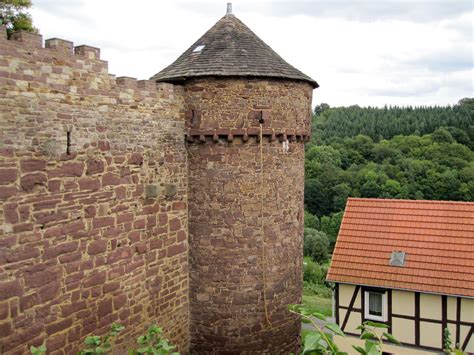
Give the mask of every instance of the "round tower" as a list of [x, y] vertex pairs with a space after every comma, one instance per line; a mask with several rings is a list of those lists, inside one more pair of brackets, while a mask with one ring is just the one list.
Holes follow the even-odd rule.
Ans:
[[304, 141], [309, 138], [312, 90], [318, 86], [316, 82], [287, 63], [228, 10], [228, 13], [186, 51], [171, 65], [151, 79], [183, 85], [187, 134], [188, 169], [191, 353], [257, 353], [286, 354], [298, 350], [300, 321], [287, 311], [287, 305], [301, 302], [302, 282], [303, 203], [304, 169]]

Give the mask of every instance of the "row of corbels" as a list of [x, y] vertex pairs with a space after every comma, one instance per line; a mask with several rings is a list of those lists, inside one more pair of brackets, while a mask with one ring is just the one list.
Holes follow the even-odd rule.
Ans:
[[[260, 141], [260, 128], [249, 128], [247, 129], [227, 129], [205, 130], [189, 130], [186, 134], [186, 138], [188, 142], [200, 142], [204, 143], [208, 140], [212, 140], [216, 143], [223, 139], [232, 142], [236, 137], [240, 138], [243, 142], [247, 142], [251, 137], [256, 138], [257, 141]], [[305, 142], [309, 141], [311, 135], [306, 132], [298, 132], [294, 130], [276, 131], [273, 129], [263, 129], [262, 136], [271, 142], [278, 141], [283, 142], [287, 141], [292, 142], [296, 141]]]

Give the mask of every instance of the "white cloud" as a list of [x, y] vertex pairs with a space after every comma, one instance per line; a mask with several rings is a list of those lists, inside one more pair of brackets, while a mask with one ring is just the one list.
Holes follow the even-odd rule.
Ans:
[[[326, 101], [332, 106], [356, 104], [378, 106], [386, 104], [410, 105], [431, 104], [454, 104], [461, 98], [473, 95], [473, 42], [472, 25], [474, 13], [463, 1], [443, 13], [450, 2], [417, 2], [416, 11], [425, 11], [419, 20], [407, 1], [389, 2], [389, 6], [381, 7], [382, 2], [352, 2], [344, 1], [322, 2], [277, 2], [241, 0], [234, 5], [234, 13], [288, 62], [317, 80], [321, 87], [315, 90], [313, 105]], [[217, 1], [195, 2], [178, 2], [143, 0], [128, 1], [122, 0], [80, 1], [36, 0], [32, 13], [35, 24], [46, 38], [59, 37], [73, 41], [77, 44], [88, 44], [102, 48], [102, 58], [108, 61], [110, 72], [119, 76], [133, 76], [141, 79], [150, 77], [173, 61], [219, 19], [225, 12], [225, 2]]]

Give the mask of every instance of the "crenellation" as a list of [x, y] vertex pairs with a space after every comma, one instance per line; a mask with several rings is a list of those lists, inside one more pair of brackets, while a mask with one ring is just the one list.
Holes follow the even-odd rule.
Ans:
[[48, 49], [54, 50], [68, 54], [73, 54], [74, 52], [74, 45], [72, 41], [70, 41], [58, 38], [52, 38], [45, 40], [45, 48]]
[[23, 42], [23, 44], [34, 48], [42, 48], [43, 46], [42, 34], [33, 33], [25, 31], [18, 31], [13, 33], [12, 34], [10, 40], [13, 41]]
[[154, 81], [150, 80], [138, 80], [137, 85], [138, 88], [148, 90], [146, 91], [155, 92], [157, 91], [156, 83]]
[[123, 76], [119, 77], [117, 77], [116, 80], [117, 85], [124, 87], [128, 89], [134, 89], [138, 87], [137, 84], [137, 79], [135, 78]]
[[99, 48], [86, 45], [80, 45], [74, 47], [74, 54], [84, 56], [88, 59], [92, 60], [94, 59], [99, 60], [100, 58], [100, 50]]

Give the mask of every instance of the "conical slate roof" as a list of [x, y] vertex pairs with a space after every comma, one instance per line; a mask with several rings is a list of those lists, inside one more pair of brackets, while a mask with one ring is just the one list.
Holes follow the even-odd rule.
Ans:
[[233, 14], [227, 14], [221, 19], [174, 62], [150, 79], [159, 82], [179, 82], [187, 78], [207, 76], [239, 76], [262, 77], [294, 79], [308, 82], [315, 88], [319, 86], [317, 82], [286, 62]]

